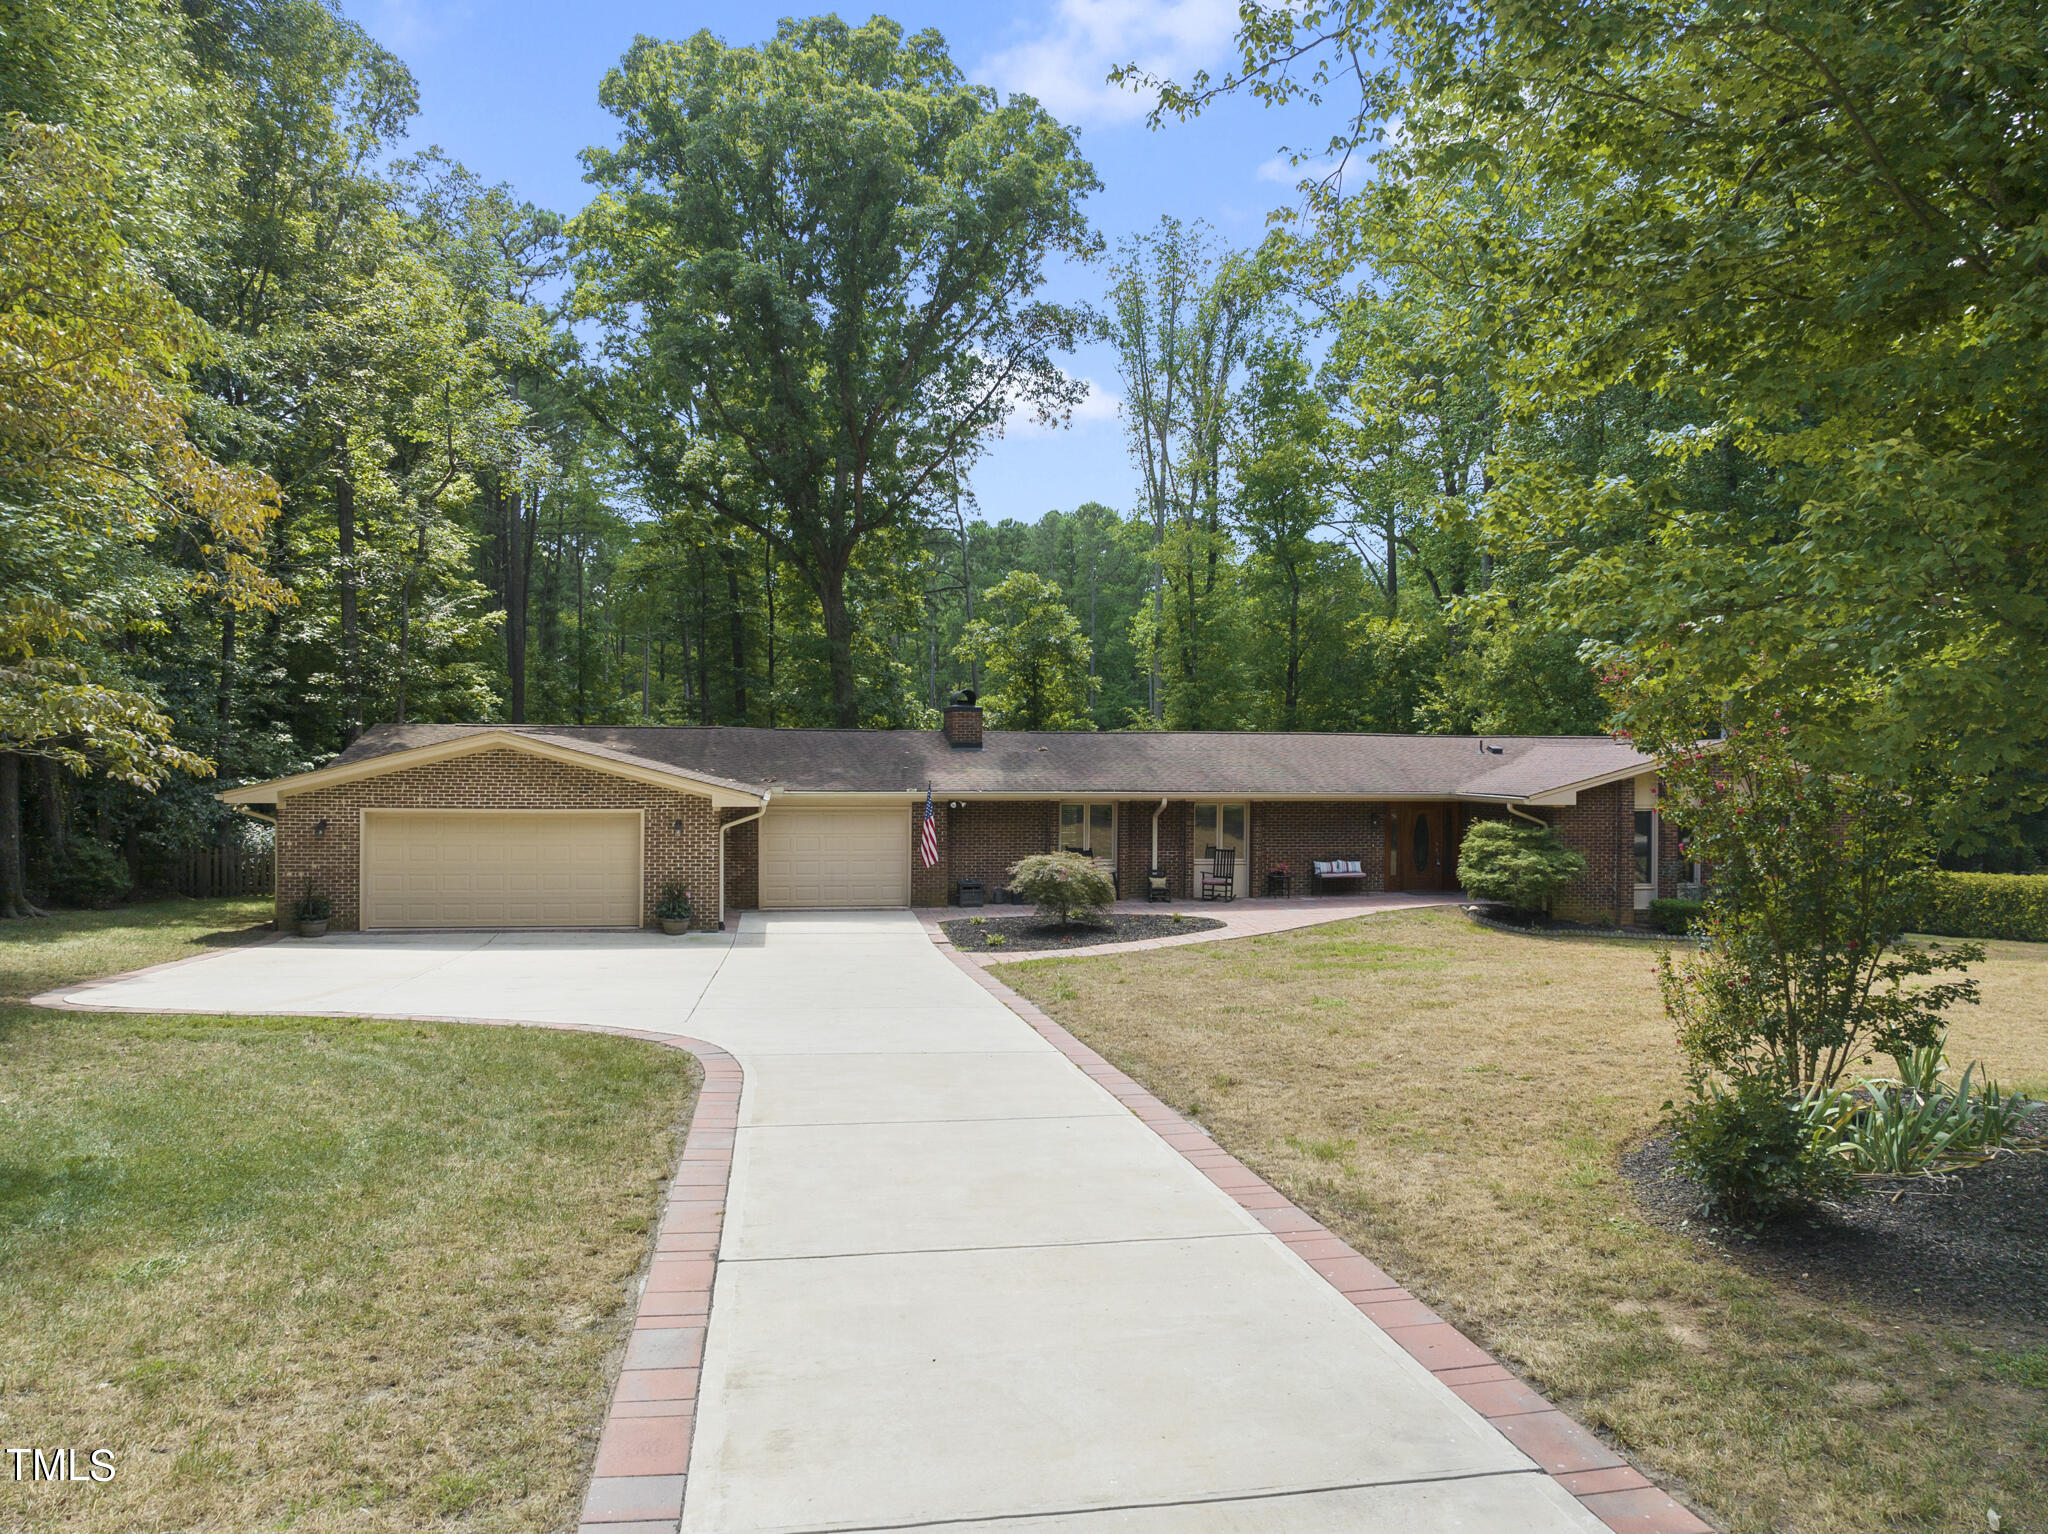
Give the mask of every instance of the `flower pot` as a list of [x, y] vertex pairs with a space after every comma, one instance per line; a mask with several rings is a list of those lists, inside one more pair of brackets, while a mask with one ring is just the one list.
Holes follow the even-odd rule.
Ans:
[[326, 935], [330, 921], [326, 918], [318, 919], [299, 919], [296, 924], [298, 935], [303, 938], [316, 938]]
[[661, 930], [667, 935], [680, 935], [688, 931], [690, 923], [688, 918], [658, 917]]

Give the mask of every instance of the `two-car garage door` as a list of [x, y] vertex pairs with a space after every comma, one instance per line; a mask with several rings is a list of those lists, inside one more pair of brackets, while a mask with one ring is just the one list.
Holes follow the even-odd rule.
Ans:
[[763, 908], [854, 908], [907, 906], [909, 902], [909, 816], [903, 804], [885, 808], [796, 808], [771, 805], [759, 824], [759, 897]]
[[[637, 927], [641, 922], [642, 820], [639, 811], [520, 811], [368, 810], [363, 819], [361, 883], [364, 928]], [[886, 808], [770, 808], [760, 823], [759, 903], [765, 908], [900, 907], [909, 904], [909, 815], [901, 804]]]
[[371, 810], [364, 814], [361, 855], [362, 925], [367, 928], [636, 927], [640, 925], [642, 820], [640, 811], [479, 811]]

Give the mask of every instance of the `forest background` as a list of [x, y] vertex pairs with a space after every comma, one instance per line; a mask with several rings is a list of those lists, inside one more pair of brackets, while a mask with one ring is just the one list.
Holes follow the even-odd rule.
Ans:
[[[247, 835], [213, 790], [316, 765], [380, 720], [927, 727], [955, 688], [982, 690], [998, 725], [1041, 728], [1594, 733], [1681, 696], [1707, 732], [1752, 716], [1791, 720], [1806, 750], [1938, 784], [1949, 862], [2026, 870], [2039, 864], [2043, 677], [2042, 143], [2040, 22], [2018, 4], [1927, 16], [1867, 6], [1781, 17], [1616, 7], [1599, 28], [1537, 6], [1248, 8], [1228, 77], [1128, 81], [1158, 103], [1160, 132], [1227, 93], [1344, 104], [1350, 125], [1305, 163], [1297, 198], [1248, 249], [1176, 219], [1105, 249], [1084, 213], [1095, 180], [1074, 133], [1032, 101], [967, 83], [936, 33], [811, 19], [757, 42], [640, 40], [599, 87], [619, 138], [588, 150], [589, 205], [548, 211], [405, 139], [417, 92], [404, 63], [320, 0], [154, 3], [0, 4], [0, 110], [6, 113], [0, 294], [0, 896], [99, 848], [145, 884], [182, 851]], [[1139, 498], [990, 523], [977, 517], [968, 473], [994, 436], [1026, 419], [1057, 426], [1079, 397], [1058, 359], [1084, 337], [1112, 345]], [[1099, 299], [1065, 306], [1038, 297], [1050, 258], [1093, 262]]]

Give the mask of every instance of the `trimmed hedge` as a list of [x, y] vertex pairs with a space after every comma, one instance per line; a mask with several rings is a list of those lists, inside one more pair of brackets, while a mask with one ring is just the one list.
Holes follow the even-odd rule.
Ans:
[[1659, 931], [1676, 936], [1685, 936], [1704, 915], [1705, 907], [1702, 901], [1666, 898], [1652, 899], [1646, 914], [1648, 925]]
[[1919, 929], [1932, 935], [2048, 942], [2048, 876], [1939, 871], [1932, 875], [1931, 899]]

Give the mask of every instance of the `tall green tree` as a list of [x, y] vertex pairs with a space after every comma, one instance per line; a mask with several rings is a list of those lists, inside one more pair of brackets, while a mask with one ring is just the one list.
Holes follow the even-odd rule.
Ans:
[[992, 689], [981, 698], [994, 728], [1023, 730], [1083, 730], [1093, 728], [1089, 710], [1090, 660], [1086, 637], [1053, 581], [1030, 571], [1015, 571], [984, 593], [980, 613], [966, 628], [960, 648], [980, 654]]
[[1078, 314], [1035, 299], [1048, 256], [1093, 251], [1079, 202], [1098, 186], [1071, 133], [1025, 97], [1006, 101], [963, 80], [936, 32], [910, 36], [880, 17], [859, 28], [822, 18], [784, 22], [761, 48], [730, 47], [704, 31], [681, 43], [638, 39], [600, 93], [621, 124], [620, 144], [585, 154], [599, 196], [580, 218], [579, 310], [606, 330], [603, 416], [629, 446], [652, 495], [701, 508], [768, 541], [816, 602], [826, 644], [833, 721], [860, 723], [859, 633], [848, 586], [863, 544], [933, 519], [988, 436], [1018, 407], [1058, 419], [1080, 392], [1052, 358], [1079, 335]]
[[[0, 848], [0, 916], [24, 913], [20, 765], [28, 756], [149, 788], [174, 771], [204, 775], [214, 763], [180, 739], [158, 693], [136, 666], [129, 643], [179, 609], [204, 602], [225, 611], [277, 606], [285, 595], [259, 562], [277, 491], [264, 475], [222, 466], [193, 443], [185, 422], [186, 368], [203, 343], [203, 332], [160, 286], [135, 269], [119, 233], [110, 177], [76, 134], [14, 117], [0, 120], [0, 424]], [[184, 563], [175, 555], [195, 545], [212, 551], [204, 563]]]
[[[1558, 551], [1561, 591], [1620, 658], [1655, 661], [1707, 706], [1738, 717], [1783, 708], [1809, 760], [1876, 768], [1901, 781], [1938, 759], [1958, 788], [1959, 811], [1997, 799], [2000, 783], [2032, 783], [2048, 714], [2048, 391], [2041, 366], [2048, 321], [2039, 232], [2048, 210], [2048, 124], [2028, 104], [2048, 93], [2048, 46], [2032, 0], [1962, 4], [1646, 5], [1522, 0], [1477, 13], [1401, 0], [1383, 4], [1245, 7], [1240, 66], [1229, 78], [1168, 89], [1165, 110], [1196, 110], [1217, 92], [1244, 87], [1279, 100], [1317, 89], [1341, 66], [1362, 84], [1354, 127], [1339, 146], [1371, 153], [1386, 120], [1400, 118], [1370, 195], [1495, 178], [1544, 211], [1536, 227], [1491, 226], [1484, 254], [1503, 302], [1491, 319], [1511, 409], [1540, 415], [1626, 384], [1683, 407], [1691, 419], [1660, 434], [1656, 470], [1587, 484], [1540, 461], [1501, 476], [1515, 518]], [[1700, 465], [1754, 478], [1747, 495], [1716, 493]], [[1639, 539], [1613, 536], [1628, 521], [1654, 529]]]

